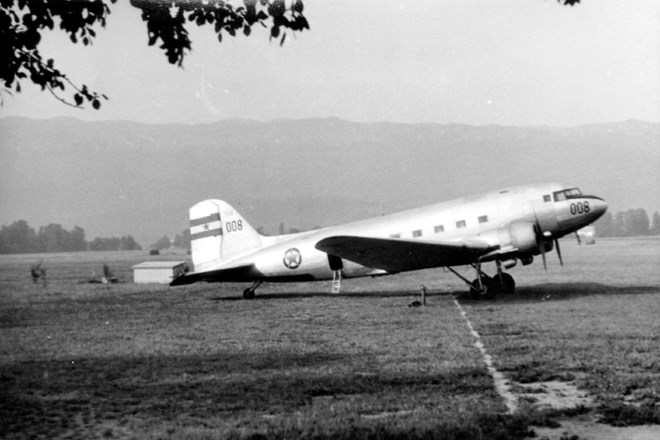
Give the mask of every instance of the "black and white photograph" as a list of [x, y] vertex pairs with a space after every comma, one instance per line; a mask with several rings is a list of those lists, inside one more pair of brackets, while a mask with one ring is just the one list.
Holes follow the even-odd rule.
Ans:
[[660, 440], [660, 1], [641, 0], [0, 0], [0, 439], [253, 440], [407, 439], [484, 440]]

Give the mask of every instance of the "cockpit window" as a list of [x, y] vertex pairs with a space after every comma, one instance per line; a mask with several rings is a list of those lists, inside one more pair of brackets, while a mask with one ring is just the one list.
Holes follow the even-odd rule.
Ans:
[[581, 191], [577, 188], [571, 188], [573, 189], [568, 189], [560, 191], [558, 191], [553, 193], [554, 197], [555, 202], [566, 200], [572, 198], [580, 197], [582, 195]]

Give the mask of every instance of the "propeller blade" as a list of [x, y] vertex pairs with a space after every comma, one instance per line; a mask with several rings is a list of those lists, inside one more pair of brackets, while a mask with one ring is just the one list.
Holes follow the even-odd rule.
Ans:
[[580, 245], [582, 244], [579, 234], [576, 232], [575, 231], [575, 235], [577, 239], [578, 244]]
[[547, 265], [545, 245], [543, 233], [540, 226], [540, 223], [536, 214], [534, 211], [535, 220], [535, 224], [534, 226], [537, 244], [540, 250], [542, 257], [544, 269], [547, 273]]
[[561, 251], [558, 239], [555, 239], [555, 243], [556, 249], [558, 256], [560, 264], [563, 268], [563, 261], [561, 253]]
[[546, 255], [545, 244], [542, 239], [541, 242], [541, 246], [540, 246], [544, 269], [547, 273], [547, 262]]

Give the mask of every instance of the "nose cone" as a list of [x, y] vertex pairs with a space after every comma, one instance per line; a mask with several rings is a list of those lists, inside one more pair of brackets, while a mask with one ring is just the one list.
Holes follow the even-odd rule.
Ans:
[[594, 197], [591, 201], [591, 208], [593, 220], [600, 218], [607, 210], [608, 206], [606, 202], [602, 199], [598, 197]]

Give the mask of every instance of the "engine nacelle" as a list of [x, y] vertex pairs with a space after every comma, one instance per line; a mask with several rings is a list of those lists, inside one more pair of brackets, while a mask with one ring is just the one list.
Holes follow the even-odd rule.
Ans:
[[535, 254], [540, 252], [537, 239], [537, 235], [535, 225], [531, 222], [522, 222], [520, 223], [512, 223], [509, 228], [510, 241], [510, 245], [519, 250], [519, 252], [526, 253], [531, 253]]
[[530, 264], [533, 260], [532, 256], [541, 254], [543, 245], [543, 251], [548, 252], [553, 249], [553, 242], [550, 240], [538, 235], [538, 230], [534, 222], [526, 221], [528, 222], [516, 222], [509, 225], [487, 231], [480, 234], [481, 238], [493, 246], [499, 246], [499, 251], [491, 255], [500, 258], [518, 258], [525, 265]]

